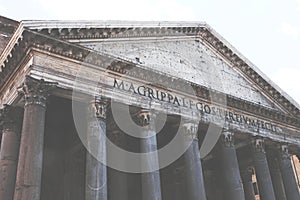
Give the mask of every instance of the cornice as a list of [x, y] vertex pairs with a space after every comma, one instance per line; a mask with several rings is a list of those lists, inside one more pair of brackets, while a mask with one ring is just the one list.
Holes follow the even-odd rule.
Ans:
[[[123, 74], [150, 82], [167, 89], [173, 89], [185, 93], [191, 85], [193, 87], [195, 92], [198, 97], [209, 101], [213, 98], [214, 100], [220, 98], [220, 102], [224, 102], [224, 98], [226, 97], [227, 106], [233, 108], [243, 110], [249, 113], [273, 120], [281, 124], [288, 125], [295, 127], [300, 128], [300, 118], [296, 116], [299, 116], [299, 109], [294, 117], [275, 110], [258, 105], [235, 97], [211, 90], [203, 86], [192, 83], [181, 79], [177, 79], [173, 77], [166, 76], [165, 74], [159, 74], [158, 72], [150, 71], [134, 63], [100, 53], [87, 48], [48, 36], [25, 29], [18, 44], [16, 44], [12, 50], [12, 56], [8, 58], [4, 63], [5, 66], [0, 74], [0, 88], [2, 88], [19, 65], [24, 58], [25, 54], [32, 48], [44, 50], [50, 53], [56, 54], [82, 62], [98, 66], [118, 73], [122, 75]], [[250, 68], [240, 63], [241, 68], [247, 68], [252, 73]], [[235, 57], [235, 55], [227, 51], [226, 55]], [[209, 36], [203, 35], [205, 31], [204, 29], [201, 36], [204, 39]], [[241, 63], [243, 61], [232, 58], [236, 62]], [[224, 52], [226, 51], [219, 47], [220, 51]], [[288, 105], [286, 106], [290, 107], [293, 105]], [[135, 68], [135, 71], [130, 69]], [[213, 40], [208, 38], [207, 38], [207, 40]]]
[[72, 28], [66, 29], [68, 28], [59, 28], [35, 30], [40, 33], [45, 34], [56, 38], [73, 41], [74, 40], [96, 39], [127, 38], [144, 38], [148, 37], [179, 36], [196, 36], [200, 28], [201, 27], [158, 27], [154, 28], [154, 27], [147, 28], [141, 27], [123, 27], [119, 28], [78, 28], [76, 29]]
[[245, 76], [257, 86], [268, 96], [290, 114], [296, 117], [300, 118], [300, 112], [299, 107], [296, 102], [291, 103], [288, 97], [280, 91], [275, 88], [267, 81], [255, 70], [238, 55], [221, 41], [219, 38], [214, 35], [207, 29], [200, 33], [202, 39], [216, 50], [223, 56], [237, 69]]

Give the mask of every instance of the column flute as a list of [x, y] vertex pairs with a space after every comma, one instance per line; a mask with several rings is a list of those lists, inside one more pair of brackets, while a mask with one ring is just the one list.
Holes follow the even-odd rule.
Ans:
[[256, 139], [254, 142], [252, 150], [253, 160], [255, 168], [256, 175], [258, 186], [260, 199], [263, 200], [275, 200], [275, 195], [272, 182], [268, 164], [266, 156], [265, 148], [264, 147], [264, 143], [263, 139]]
[[245, 200], [245, 199], [242, 182], [240, 174], [239, 168], [234, 141], [234, 134], [230, 132], [224, 132], [221, 136], [219, 143], [220, 166], [222, 166], [222, 169], [224, 181], [223, 183], [225, 194], [225, 199], [228, 200]]
[[287, 145], [282, 145], [281, 148], [281, 150], [279, 154], [279, 160], [278, 158], [281, 173], [284, 185], [287, 200], [293, 200], [300, 199], [299, 190], [296, 180], [295, 174], [293, 168], [291, 160], [291, 156], [289, 152], [288, 147]]
[[15, 186], [17, 168], [19, 151], [20, 141], [20, 131], [22, 120], [22, 110], [19, 108], [7, 105], [0, 111], [0, 118], [2, 118], [3, 124], [2, 138], [0, 154], [0, 199], [12, 200], [13, 198]]
[[145, 168], [149, 169], [149, 172], [145, 172], [141, 174], [142, 186], [142, 200], [161, 200], [162, 198], [161, 191], [160, 176], [158, 168], [159, 163], [158, 159], [157, 148], [157, 144], [154, 121], [155, 117], [155, 113], [154, 113], [149, 110], [145, 109], [141, 109], [137, 114], [138, 121], [139, 125], [143, 127], [142, 133], [141, 134], [143, 137], [140, 145], [142, 153], [146, 153], [144, 157], [143, 157], [141, 161], [141, 165], [143, 169]]
[[189, 199], [192, 200], [206, 200], [206, 193], [204, 184], [203, 173], [200, 156], [200, 152], [198, 140], [198, 123], [195, 122], [191, 120], [189, 120], [185, 119], [182, 127], [182, 131], [184, 135], [184, 141], [188, 147], [187, 151], [184, 154], [184, 158], [186, 170], [187, 192], [188, 190]]
[[87, 140], [88, 148], [86, 156], [86, 200], [107, 200], [107, 179], [106, 156], [106, 122], [107, 100], [103, 99], [96, 99], [92, 101], [90, 106], [88, 116], [88, 121]]
[[26, 77], [24, 84], [19, 88], [21, 93], [24, 95], [25, 104], [24, 109], [23, 123], [22, 127], [20, 148], [19, 155], [17, 171], [16, 185], [15, 189], [14, 200], [40, 200], [41, 184], [43, 157], [44, 135], [46, 105], [46, 103], [49, 92], [56, 87], [57, 83], [46, 82], [43, 80], [37, 80], [30, 77]]

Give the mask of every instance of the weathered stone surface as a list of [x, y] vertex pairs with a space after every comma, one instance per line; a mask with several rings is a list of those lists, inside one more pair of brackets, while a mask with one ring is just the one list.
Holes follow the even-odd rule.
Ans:
[[285, 191], [283, 183], [282, 175], [280, 170], [278, 160], [278, 156], [275, 154], [277, 153], [276, 150], [273, 150], [273, 152], [269, 151], [267, 151], [267, 157], [269, 168], [273, 186], [274, 192], [277, 200], [278, 199], [287, 200]]
[[186, 176], [186, 180], [188, 195], [188, 199], [191, 200], [206, 200], [206, 194], [203, 176], [203, 172], [201, 163], [199, 146], [198, 141], [197, 130], [198, 132], [198, 124], [195, 123], [187, 120], [185, 124], [183, 126], [183, 134], [185, 134], [185, 141], [183, 141], [189, 144], [188, 148], [184, 154], [185, 168]]
[[90, 106], [91, 108], [89, 111], [89, 117], [87, 135], [87, 142], [88, 148], [86, 158], [86, 190], [85, 194], [86, 196], [85, 200], [107, 200], [107, 171], [105, 163], [106, 159], [106, 110], [107, 102], [103, 100], [98, 101], [93, 101]]
[[273, 200], [275, 199], [275, 195], [272, 182], [268, 164], [265, 151], [264, 148], [264, 141], [261, 139], [257, 139], [254, 144], [253, 147], [253, 160], [256, 174], [259, 191], [259, 195], [262, 200]]
[[245, 200], [245, 199], [242, 182], [239, 169], [238, 162], [236, 154], [236, 150], [234, 144], [234, 137], [232, 133], [226, 132], [224, 133], [223, 133], [221, 137], [218, 145], [219, 147], [219, 162], [223, 177], [223, 186], [222, 188], [225, 195], [225, 200]]
[[[154, 152], [158, 151], [157, 150], [157, 142], [154, 124], [153, 123], [153, 119], [155, 118], [155, 114], [148, 110], [141, 109], [137, 115], [138, 120], [140, 125], [144, 128], [141, 134], [143, 137], [141, 140], [141, 153], [148, 153], [143, 156], [141, 162], [142, 169], [148, 169], [150, 172], [142, 172], [141, 176], [142, 192], [142, 200], [162, 200], [161, 185], [159, 170], [158, 171], [159, 167], [158, 154]], [[149, 154], [153, 152], [155, 154]]]
[[20, 131], [22, 119], [22, 113], [20, 108], [18, 108], [6, 105], [4, 109], [0, 110], [0, 121], [3, 120], [3, 125], [2, 140], [0, 154], [0, 199], [12, 200], [14, 193], [17, 169], [19, 151], [20, 141]]
[[32, 105], [25, 107], [21, 141], [18, 168], [14, 200], [40, 200], [41, 173], [42, 174], [43, 148], [44, 140], [43, 136], [45, 119], [45, 107]]
[[[21, 29], [14, 41], [12, 52], [13, 57], [8, 56], [9, 52], [0, 58], [4, 71], [0, 70], [1, 94], [0, 104], [11, 102], [22, 104], [17, 94], [16, 85], [24, 79], [25, 75], [29, 74], [34, 77], [60, 82], [60, 90], [55, 94], [62, 97], [71, 98], [76, 80], [80, 82], [80, 92], [90, 95], [101, 90], [106, 96], [123, 103], [152, 109], [184, 117], [192, 115], [206, 124], [214, 123], [237, 134], [243, 138], [259, 135], [270, 138], [274, 142], [287, 142], [295, 145], [300, 144], [298, 116], [299, 116], [299, 106], [279, 90], [257, 70], [233, 48], [212, 30], [208, 30], [206, 24], [186, 24], [194, 27], [185, 27], [181, 24], [168, 24], [168, 28], [157, 25], [153, 28], [149, 27], [143, 28], [141, 24], [130, 25], [126, 24], [117, 24], [116, 28], [107, 27], [106, 23], [101, 25], [97, 22], [88, 24], [81, 29], [82, 23], [46, 22], [27, 22], [34, 31]], [[32, 85], [28, 84], [22, 89], [25, 94], [25, 110], [22, 143], [15, 199], [36, 200], [40, 199], [39, 194], [43, 148], [43, 131], [45, 112], [46, 96], [42, 84]], [[210, 93], [215, 90], [227, 93], [228, 104], [222, 106], [228, 113], [226, 124], [221, 124], [221, 120], [212, 114], [213, 110], [209, 111], [193, 109], [178, 106], [136, 95], [136, 91], [132, 92], [116, 90], [111, 81], [116, 77], [121, 77], [128, 83], [133, 82], [137, 85], [152, 85], [151, 81], [160, 84], [153, 86], [176, 95], [188, 96], [194, 101], [199, 100], [209, 102], [206, 106], [213, 108], [219, 107], [214, 104], [210, 105]], [[224, 186], [227, 199], [239, 200], [243, 199], [240, 177], [238, 171], [235, 146], [230, 135], [225, 136], [220, 148], [221, 162], [223, 166], [225, 182]], [[201, 161], [197, 159], [198, 151], [197, 141], [192, 143], [192, 148], [188, 149], [186, 162], [188, 170], [187, 175], [190, 199], [206, 198], [197, 196], [206, 192], [196, 193], [196, 188], [203, 185], [201, 179], [192, 179], [194, 174], [201, 178]], [[261, 198], [273, 199], [266, 161], [264, 151], [254, 151], [254, 160], [260, 185], [268, 185], [260, 188]], [[99, 195], [91, 191], [99, 189], [105, 184], [105, 177], [99, 178], [99, 174], [104, 173], [104, 169], [94, 158], [87, 156], [87, 177], [89, 188], [87, 195], [94, 199]], [[110, 196], [112, 200], [129, 199], [127, 174], [115, 171], [110, 175]], [[159, 172], [142, 174], [142, 181], [143, 199], [161, 199], [160, 191]], [[157, 146], [155, 137], [143, 140], [141, 144], [143, 152], [155, 151]], [[188, 82], [189, 86], [195, 86], [199, 96], [191, 95], [182, 86], [181, 82]], [[146, 158], [144, 164], [151, 167], [157, 165], [157, 156]], [[71, 183], [77, 171], [73, 169], [72, 173], [66, 174], [67, 183]], [[73, 181], [66, 193], [72, 193], [80, 181]], [[77, 45], [71, 45], [70, 41], [96, 50], [99, 54]], [[254, 122], [241, 119], [251, 116], [258, 119]], [[121, 141], [120, 134], [117, 130], [115, 142]], [[268, 122], [275, 123], [270, 128], [266, 128]], [[67, 168], [72, 169], [72, 165], [77, 163], [72, 161]], [[98, 131], [104, 132], [103, 122]], [[153, 130], [146, 130], [143, 134], [153, 133]], [[290, 169], [285, 177], [292, 177]], [[283, 166], [291, 167], [288, 162], [284, 162]], [[72, 198], [78, 193], [74, 194], [65, 198]], [[101, 112], [96, 115], [104, 117]], [[130, 72], [131, 68], [138, 72]], [[175, 188], [180, 189], [179, 183]], [[207, 87], [212, 90], [203, 90]], [[148, 115], [143, 121], [148, 120]]]
[[252, 177], [253, 173], [253, 169], [251, 168], [246, 168], [241, 171], [241, 176], [243, 183], [244, 192], [245, 196], [245, 200], [255, 200], [255, 198], [256, 200], [253, 186]]
[[[114, 75], [109, 73], [104, 72], [100, 69], [91, 67], [84, 67], [80, 64], [71, 62], [67, 60], [63, 61], [54, 57], [50, 57], [40, 54], [35, 58], [32, 70], [32, 74], [37, 77], [42, 76], [60, 83], [60, 87], [65, 89], [56, 94], [69, 98], [72, 93], [65, 93], [65, 91], [70, 89], [75, 86], [80, 92], [82, 91], [93, 94], [99, 89], [110, 97], [121, 103], [134, 105], [140, 107], [145, 107], [149, 106], [151, 100], [148, 98], [142, 98], [138, 95], [132, 95], [124, 91], [114, 90], [117, 88], [112, 88], [114, 81]], [[278, 134], [267, 130], [259, 128], [255, 128], [246, 124], [236, 123], [225, 123], [226, 128], [254, 135], [259, 134], [270, 138], [277, 141], [287, 141], [294, 144], [300, 144], [296, 138], [298, 137], [297, 130], [285, 126], [285, 122], [280, 119], [283, 119], [279, 116], [280, 121], [277, 122], [280, 123]], [[183, 116], [189, 117], [192, 111], [202, 122], [206, 123], [213, 122], [222, 126], [222, 120], [219, 120], [211, 115], [202, 115], [196, 110], [192, 110], [187, 108], [172, 106], [166, 102], [156, 101], [155, 103], [151, 103], [151, 108], [158, 111], [167, 112], [171, 114], [179, 114]], [[75, 83], [80, 79], [76, 79], [76, 74], [89, 77], [93, 82], [85, 82]], [[125, 76], [119, 79], [121, 79], [125, 81], [137, 83]], [[243, 108], [249, 106], [241, 102], [237, 103], [243, 107]], [[58, 74], [54, 78], [51, 73]], [[263, 121], [260, 115], [256, 117]], [[239, 112], [239, 109], [236, 108], [234, 112]], [[97, 85], [98, 81], [101, 81], [101, 85]], [[47, 72], [46, 67], [50, 70]], [[178, 94], [175, 90], [173, 93]], [[196, 98], [192, 100], [196, 102]], [[253, 109], [249, 109], [250, 113]], [[145, 84], [144, 82], [139, 84]]]
[[45, 116], [46, 108], [46, 102], [49, 90], [53, 89], [56, 84], [45, 82], [42, 80], [36, 80], [28, 77], [24, 83], [21, 88], [24, 94], [25, 98], [25, 102], [23, 122], [18, 166], [17, 171], [16, 185], [14, 197], [14, 200], [40, 200], [41, 180], [43, 159], [44, 137]]
[[131, 40], [129, 41], [106, 42], [87, 44], [82, 42], [82, 44], [101, 52], [125, 59], [141, 65], [146, 68], [153, 70], [196, 83], [218, 91], [224, 92], [233, 96], [273, 108], [273, 104], [268, 100], [242, 76], [228, 64], [222, 60], [219, 56], [203, 44], [192, 39], [181, 39], [183, 40], [177, 39], [162, 39], [146, 41]]
[[288, 151], [288, 147], [285, 145], [284, 144], [281, 148], [281, 151], [278, 159], [281, 173], [286, 195], [287, 200], [293, 200], [300, 199], [299, 188], [298, 184], [297, 184], [295, 175], [291, 160], [290, 156], [291, 156]]
[[0, 54], [1, 54], [11, 38], [14, 32], [17, 28], [19, 24], [19, 22], [6, 18], [2, 16], [0, 16]]

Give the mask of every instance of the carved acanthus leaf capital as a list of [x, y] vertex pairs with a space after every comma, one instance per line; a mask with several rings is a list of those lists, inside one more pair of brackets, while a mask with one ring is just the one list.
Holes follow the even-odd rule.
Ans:
[[229, 147], [233, 147], [234, 145], [234, 133], [226, 131], [227, 132], [223, 132], [221, 136], [221, 141], [224, 146]]
[[253, 150], [256, 152], [260, 152], [265, 153], [264, 140], [265, 139], [260, 138], [259, 139], [255, 139], [253, 145]]
[[290, 155], [288, 145], [281, 145], [280, 148], [280, 154], [281, 158], [288, 159], [290, 158], [291, 154]]
[[185, 119], [182, 124], [182, 128], [181, 126], [184, 136], [188, 137], [190, 139], [194, 140], [198, 140], [198, 123], [192, 120], [189, 120]]
[[106, 119], [107, 111], [108, 100], [102, 97], [95, 97], [95, 99], [91, 102], [89, 110], [92, 114], [92, 116], [98, 118], [102, 119]]
[[154, 112], [148, 109], [140, 109], [135, 115], [135, 116], [137, 120], [138, 125], [143, 126], [151, 125], [150, 124], [150, 122], [154, 122], [154, 120], [155, 116], [156, 116]]
[[50, 91], [54, 89], [57, 85], [57, 83], [44, 81], [43, 79], [39, 80], [33, 78], [29, 76], [26, 76], [24, 83], [18, 88], [19, 93], [24, 95], [25, 101], [25, 106], [32, 104], [35, 104], [40, 105], [45, 107], [46, 105], [46, 100], [48, 96]]

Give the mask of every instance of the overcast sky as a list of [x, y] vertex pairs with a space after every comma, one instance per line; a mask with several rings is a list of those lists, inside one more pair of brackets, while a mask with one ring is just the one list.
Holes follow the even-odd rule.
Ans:
[[25, 0], [0, 0], [0, 15], [1, 15], [17, 20], [31, 19], [86, 20], [172, 20], [205, 21], [219, 33], [280, 87], [299, 103], [300, 103], [300, 7], [300, 0], [249, 0], [245, 1], [233, 0], [121, 0], [86, 0], [82, 1], [66, 0]]

